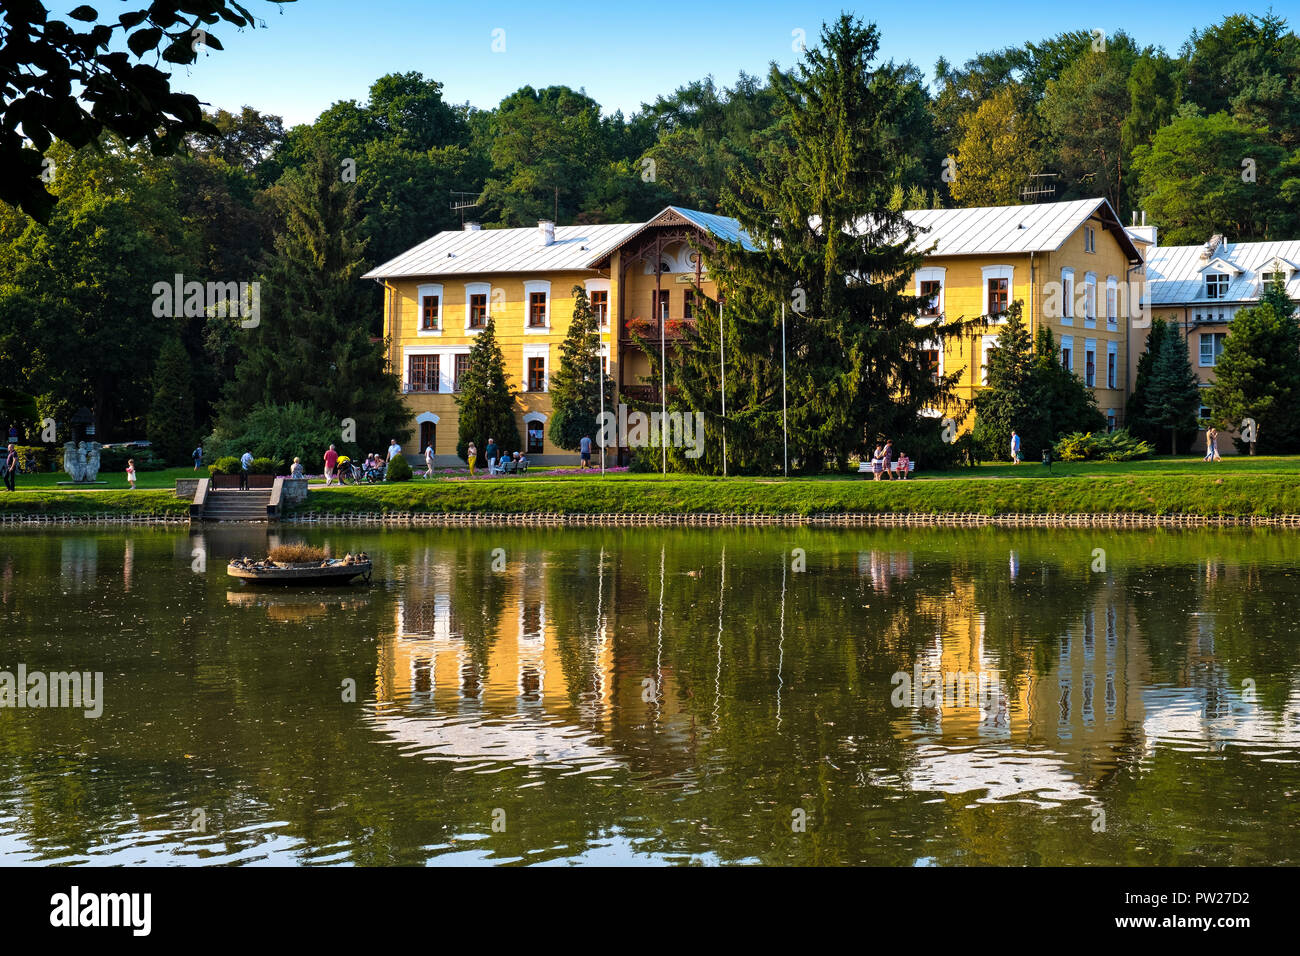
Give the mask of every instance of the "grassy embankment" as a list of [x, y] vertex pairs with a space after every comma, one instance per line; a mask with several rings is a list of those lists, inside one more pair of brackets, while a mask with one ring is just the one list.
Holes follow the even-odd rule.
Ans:
[[[955, 472], [918, 475], [906, 482], [875, 482], [854, 477], [828, 476], [807, 479], [727, 478], [626, 474], [553, 474], [467, 480], [443, 476], [401, 484], [325, 489], [317, 483], [300, 513], [330, 514], [441, 513], [525, 513], [814, 515], [851, 513], [1110, 514], [1263, 516], [1300, 513], [1300, 457], [1233, 458], [1211, 467], [1191, 457], [1128, 463], [1054, 464], [1050, 477], [1044, 466], [994, 464]], [[170, 493], [177, 478], [195, 477], [191, 468], [141, 473], [139, 489], [129, 492], [121, 475], [108, 475], [108, 489], [57, 489], [55, 475], [20, 476], [18, 494], [0, 493], [0, 513], [149, 515], [185, 513], [188, 503]]]

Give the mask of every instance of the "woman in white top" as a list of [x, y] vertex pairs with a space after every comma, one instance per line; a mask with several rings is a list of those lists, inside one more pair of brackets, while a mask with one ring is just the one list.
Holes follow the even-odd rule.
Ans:
[[431, 478], [433, 469], [433, 461], [434, 451], [431, 443], [424, 451], [424, 457], [426, 465], [426, 478]]

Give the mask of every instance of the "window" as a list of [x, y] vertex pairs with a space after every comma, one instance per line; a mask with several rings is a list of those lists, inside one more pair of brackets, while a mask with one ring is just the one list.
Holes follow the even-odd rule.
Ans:
[[488, 297], [487, 293], [476, 293], [469, 296], [468, 313], [468, 328], [474, 329], [486, 327], [488, 315], [487, 307]]
[[544, 328], [547, 324], [547, 294], [543, 292], [531, 292], [529, 296], [528, 324], [530, 328]]
[[983, 363], [981, 369], [981, 384], [988, 385], [988, 366], [992, 352], [997, 348], [998, 335], [987, 335], [983, 337]]
[[1230, 281], [1230, 276], [1222, 273], [1207, 273], [1205, 278], [1206, 288], [1206, 297], [1210, 299], [1220, 299], [1226, 297], [1227, 292]]
[[1116, 430], [1117, 415], [1115, 410], [1107, 410], [1106, 414], [1107, 422], [1107, 432], [1113, 432]]
[[1096, 383], [1096, 341], [1092, 339], [1085, 340], [1085, 384], [1089, 387], [1095, 387]]
[[921, 302], [920, 315], [927, 317], [937, 317], [940, 313], [940, 298], [941, 282], [937, 280], [925, 280], [920, 282], [920, 294]]
[[922, 369], [927, 372], [930, 380], [937, 383], [940, 376], [940, 352], [938, 348], [927, 348], [920, 351], [920, 364]]
[[1062, 309], [1062, 325], [1072, 325], [1075, 312], [1075, 288], [1074, 273], [1072, 269], [1062, 269], [1062, 292], [1063, 296]]
[[1118, 343], [1110, 340], [1107, 344], [1107, 388], [1114, 389], [1118, 388]]
[[1097, 303], [1097, 282], [1095, 273], [1088, 272], [1085, 277], [1084, 294], [1084, 316], [1086, 328], [1095, 328], [1097, 315], [1096, 311]]
[[695, 291], [692, 289], [684, 290], [683, 303], [683, 319], [690, 319], [694, 317], [693, 312]]
[[605, 290], [593, 290], [590, 295], [590, 302], [593, 313], [597, 316], [598, 323], [601, 328], [608, 328], [609, 304], [609, 292]]
[[424, 295], [421, 299], [421, 315], [420, 330], [429, 331], [438, 329], [439, 323], [439, 311], [440, 297], [436, 295]]
[[1073, 371], [1073, 341], [1072, 336], [1062, 336], [1060, 348], [1062, 366], [1069, 371]]
[[1199, 366], [1204, 367], [1214, 367], [1222, 352], [1227, 333], [1199, 333]]
[[1106, 288], [1106, 314], [1107, 326], [1112, 329], [1117, 327], [1118, 309], [1118, 279], [1114, 276], [1108, 276]]
[[1090, 226], [1085, 226], [1084, 231], [1084, 251], [1090, 253], [1096, 253], [1096, 238], [1095, 229]]
[[1007, 310], [1009, 303], [1009, 280], [1005, 278], [991, 278], [987, 280], [988, 300], [988, 315], [999, 315]]
[[1263, 272], [1260, 278], [1261, 290], [1266, 289], [1272, 286], [1274, 282], [1279, 281], [1285, 284], [1287, 278], [1285, 272]]
[[436, 451], [436, 424], [427, 421], [420, 424], [419, 435], [419, 446], [418, 450], [421, 455], [426, 448], [432, 448]]
[[662, 320], [669, 319], [670, 291], [652, 291], [651, 296], [652, 300], [651, 307], [651, 314], [656, 318]]
[[532, 421], [527, 423], [527, 443], [526, 450], [528, 454], [542, 454], [544, 445], [544, 427], [541, 421]]
[[412, 392], [438, 392], [439, 376], [439, 355], [410, 355], [409, 359], [408, 382], [408, 390]]
[[460, 392], [463, 378], [467, 373], [469, 368], [469, 361], [470, 357], [468, 353], [454, 355], [454, 362], [453, 391]]
[[546, 358], [539, 356], [532, 356], [527, 359], [527, 385], [528, 391], [541, 392], [546, 390]]

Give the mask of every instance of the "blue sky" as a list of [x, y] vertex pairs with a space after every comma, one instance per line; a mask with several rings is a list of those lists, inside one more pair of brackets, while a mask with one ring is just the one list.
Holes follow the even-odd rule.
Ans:
[[[279, 9], [265, 0], [245, 0], [250, 9], [263, 15], [267, 29], [236, 31], [230, 27], [214, 30], [226, 49], [201, 56], [190, 68], [179, 70], [174, 85], [215, 106], [234, 110], [246, 104], [283, 116], [288, 124], [310, 121], [333, 101], [365, 98], [369, 83], [384, 73], [415, 70], [444, 83], [446, 99], [489, 108], [523, 84], [582, 87], [608, 111], [629, 112], [688, 81], [710, 75], [729, 86], [741, 70], [762, 75], [771, 60], [788, 67], [796, 60], [793, 31], [803, 30], [812, 46], [823, 22], [847, 10], [881, 27], [884, 57], [915, 62], [928, 76], [938, 55], [958, 64], [976, 53], [1076, 29], [1124, 30], [1141, 42], [1176, 52], [1193, 27], [1204, 27], [1235, 11], [1264, 14], [1269, 4], [1227, 5], [1209, 0], [1098, 0], [1084, 4], [1013, 0], [995, 3], [942, 0], [857, 4], [755, 0], [680, 2], [577, 2], [573, 0], [451, 4], [414, 0], [298, 0]], [[504, 30], [504, 52], [492, 52], [494, 30]], [[117, 5], [100, 0], [104, 13]]]

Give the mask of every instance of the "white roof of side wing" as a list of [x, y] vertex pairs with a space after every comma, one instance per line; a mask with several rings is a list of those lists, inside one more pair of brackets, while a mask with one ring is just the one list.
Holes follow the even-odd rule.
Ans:
[[936, 256], [1021, 254], [1057, 251], [1079, 227], [1100, 210], [1104, 221], [1111, 225], [1131, 261], [1138, 261], [1141, 257], [1105, 198], [1091, 198], [1071, 201], [1023, 205], [942, 209], [906, 210], [903, 215], [922, 232], [917, 238], [918, 248]]
[[555, 226], [553, 243], [544, 246], [540, 229], [536, 227], [441, 232], [366, 273], [363, 278], [403, 278], [495, 273], [534, 273], [588, 270], [590, 262], [622, 242], [642, 227], [641, 223]]
[[[1292, 300], [1300, 300], [1300, 272], [1294, 271], [1294, 264], [1300, 261], [1300, 240], [1226, 244], [1218, 247], [1211, 259], [1202, 258], [1205, 244], [1159, 247], [1149, 252], [1145, 269], [1151, 304], [1158, 306], [1238, 303], [1258, 301], [1261, 293], [1261, 274], [1274, 271], [1275, 260], [1287, 275], [1286, 289]], [[1217, 261], [1234, 268], [1226, 294], [1210, 300], [1206, 294], [1204, 269]]]

